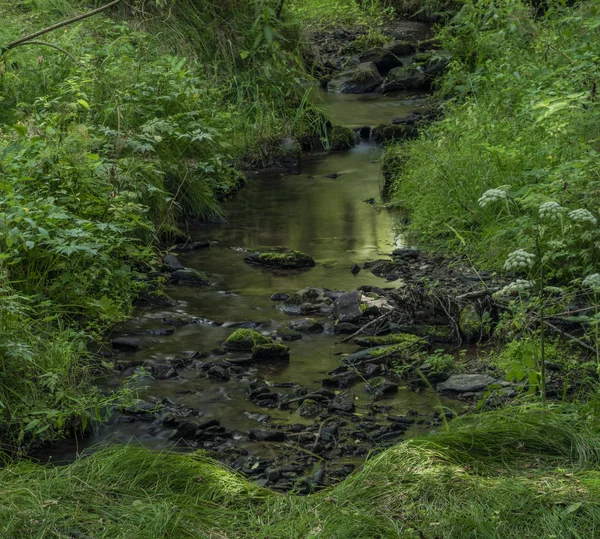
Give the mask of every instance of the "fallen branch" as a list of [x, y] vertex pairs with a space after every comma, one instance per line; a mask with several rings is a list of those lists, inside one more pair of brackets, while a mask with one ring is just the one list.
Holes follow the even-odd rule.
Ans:
[[357, 331], [353, 334], [347, 337], [346, 337], [340, 341], [340, 344], [348, 341], [362, 333], [363, 331], [389, 316], [390, 312], [384, 314], [363, 326]]
[[596, 354], [596, 350], [595, 349], [579, 339], [559, 328], [546, 320], [543, 321], [549, 328], [558, 333], [563, 337]]
[[474, 299], [491, 295], [498, 291], [502, 289], [498, 287], [493, 288], [489, 288], [481, 290], [469, 292], [456, 297], [457, 300], [470, 299]]
[[18, 39], [9, 43], [1, 48], [0, 49], [0, 55], [24, 43], [57, 29], [74, 23], [102, 12], [120, 3], [123, 0], [114, 0], [106, 5], [72, 18], [58, 23]]

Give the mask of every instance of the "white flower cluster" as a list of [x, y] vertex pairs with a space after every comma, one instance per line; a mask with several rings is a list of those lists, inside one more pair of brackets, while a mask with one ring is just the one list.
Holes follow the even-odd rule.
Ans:
[[568, 217], [572, 220], [576, 222], [583, 223], [587, 222], [596, 227], [597, 220], [589, 210], [583, 209], [577, 209], [568, 213]]
[[484, 208], [488, 205], [492, 203], [496, 202], [500, 200], [505, 200], [507, 197], [507, 192], [499, 189], [490, 189], [483, 194], [478, 200], [478, 203], [480, 207]]
[[534, 288], [534, 282], [527, 280], [517, 280], [512, 282], [494, 294], [498, 296], [516, 296], [520, 294], [526, 293], [530, 291]]
[[547, 286], [545, 287], [544, 288], [544, 292], [545, 292], [552, 295], [561, 295], [565, 292], [562, 288], [553, 286]]
[[533, 266], [535, 259], [535, 255], [529, 253], [522, 249], [519, 249], [509, 254], [504, 266], [505, 271], [516, 271], [530, 268]]
[[539, 214], [540, 218], [544, 219], [553, 220], [559, 220], [561, 217], [563, 209], [561, 205], [556, 202], [552, 201], [542, 204], [539, 208]]
[[595, 290], [600, 290], [600, 275], [599, 273], [595, 273], [588, 276], [582, 281], [582, 286], [585, 288], [589, 288]]

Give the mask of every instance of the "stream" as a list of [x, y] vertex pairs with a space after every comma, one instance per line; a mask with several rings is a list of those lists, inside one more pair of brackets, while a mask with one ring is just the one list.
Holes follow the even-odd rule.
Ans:
[[[139, 351], [115, 353], [115, 363], [122, 375], [111, 375], [99, 384], [106, 389], [117, 387], [142, 364], [177, 365], [176, 372], [158, 379], [145, 375], [140, 378], [140, 398], [147, 403], [162, 402], [193, 414], [190, 419], [194, 424], [210, 422], [224, 440], [180, 440], [177, 421], [159, 421], [148, 405], [142, 409], [117, 414], [86, 439], [54, 446], [44, 458], [56, 462], [71, 460], [80, 451], [108, 440], [120, 443], [135, 442], [156, 450], [187, 446], [215, 451], [227, 462], [245, 470], [248, 459], [289, 462], [295, 447], [247, 438], [249, 430], [293, 426], [298, 433], [305, 428], [322, 428], [314, 418], [302, 417], [293, 409], [260, 406], [248, 399], [249, 385], [258, 380], [281, 391], [312, 391], [322, 388], [322, 380], [340, 364], [340, 355], [358, 350], [354, 343], [338, 344], [343, 336], [332, 333], [333, 320], [321, 316], [325, 332], [304, 334], [301, 339], [289, 343], [291, 361], [253, 364], [247, 367], [234, 367], [229, 381], [207, 377], [201, 366], [207, 362], [223, 362], [228, 357], [219, 346], [238, 327], [253, 327], [267, 336], [293, 319], [278, 308], [279, 303], [269, 298], [276, 293], [292, 293], [309, 286], [351, 291], [362, 285], [385, 287], [395, 286], [363, 269], [356, 276], [349, 270], [353, 265], [384, 257], [406, 243], [396, 214], [364, 201], [381, 200], [380, 147], [364, 140], [350, 151], [308, 157], [302, 161], [300, 173], [272, 170], [253, 172], [240, 195], [224, 204], [227, 223], [191, 232], [195, 240], [210, 241], [210, 247], [176, 254], [183, 266], [207, 273], [211, 286], [175, 286], [166, 290], [177, 305], [163, 308], [139, 308], [135, 317], [117, 329], [116, 336], [136, 336], [141, 342]], [[428, 390], [416, 392], [400, 385], [397, 393], [375, 403], [362, 382], [351, 388], [357, 415], [372, 428], [385, 428], [401, 418], [414, 417], [402, 423], [402, 438], [430, 429], [440, 404], [451, 408], [456, 404]], [[333, 123], [351, 127], [374, 126], [428, 106], [427, 98], [400, 94], [396, 96], [325, 94], [326, 106]], [[294, 249], [310, 254], [318, 264], [305, 272], [275, 272], [243, 262], [245, 252], [281, 249]], [[336, 454], [337, 478], [346, 474], [374, 448], [378, 447], [369, 436], [360, 436], [360, 429], [347, 438], [351, 448]], [[165, 324], [164, 320], [178, 318], [196, 321], [179, 327]], [[295, 474], [313, 465], [315, 459], [307, 454]], [[186, 358], [184, 367], [173, 358]], [[337, 179], [326, 177], [338, 173]]]

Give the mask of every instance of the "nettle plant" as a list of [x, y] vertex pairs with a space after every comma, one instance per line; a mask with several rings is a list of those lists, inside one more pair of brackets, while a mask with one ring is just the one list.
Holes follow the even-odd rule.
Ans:
[[[518, 221], [522, 228], [518, 237], [520, 242], [528, 247], [516, 249], [507, 256], [503, 269], [515, 279], [493, 295], [498, 300], [508, 300], [507, 306], [512, 327], [522, 333], [528, 333], [532, 344], [532, 353], [523, 355], [522, 361], [512, 365], [508, 373], [509, 378], [518, 381], [527, 380], [531, 391], [540, 393], [545, 399], [546, 389], [546, 346], [548, 329], [558, 330], [548, 319], [549, 315], [560, 316], [563, 311], [569, 311], [567, 304], [587, 298], [588, 304], [581, 310], [585, 312], [594, 311], [594, 316], [577, 316], [577, 322], [588, 325], [583, 339], [567, 335], [569, 339], [595, 353], [598, 374], [600, 374], [598, 296], [600, 292], [600, 274], [596, 273], [585, 276], [573, 276], [565, 282], [565, 277], [573, 271], [593, 267], [593, 252], [597, 247], [600, 236], [597, 217], [586, 208], [569, 209], [554, 200], [541, 202], [537, 196], [513, 199], [507, 186], [488, 190], [478, 200], [479, 207], [506, 213]], [[555, 286], [558, 282], [564, 286]]]

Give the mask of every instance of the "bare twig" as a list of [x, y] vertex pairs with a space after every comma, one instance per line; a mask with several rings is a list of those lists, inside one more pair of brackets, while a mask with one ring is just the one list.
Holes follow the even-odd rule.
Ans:
[[470, 292], [460, 295], [456, 297], [457, 300], [470, 299], [474, 299], [491, 295], [501, 289], [497, 287], [495, 288], [491, 288], [475, 291]]
[[348, 341], [357, 336], [363, 332], [368, 328], [373, 326], [373, 325], [389, 316], [390, 313], [386, 313], [363, 326], [357, 331], [353, 334], [347, 337], [346, 337], [340, 341], [340, 344]]
[[69, 25], [102, 12], [120, 3], [123, 0], [114, 0], [106, 5], [72, 18], [58, 23], [33, 33], [11, 42], [1, 48], [0, 49], [0, 54], [16, 47], [25, 42], [30, 41], [40, 36], [62, 27]]
[[543, 321], [549, 328], [558, 333], [563, 337], [596, 354], [596, 350], [595, 349], [579, 339], [559, 328], [546, 320]]

